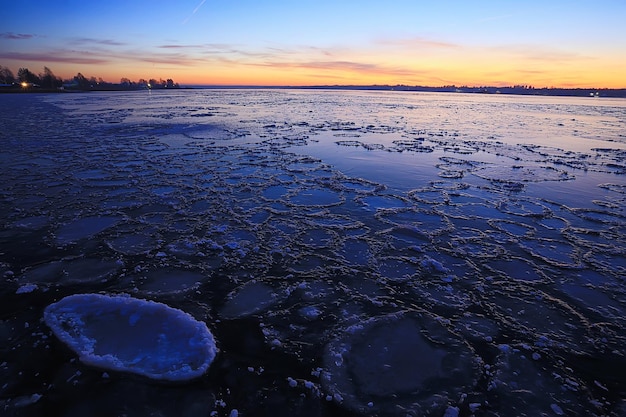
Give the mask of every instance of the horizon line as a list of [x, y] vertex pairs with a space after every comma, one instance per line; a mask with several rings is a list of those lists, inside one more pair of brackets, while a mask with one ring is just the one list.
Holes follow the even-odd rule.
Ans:
[[449, 88], [464, 89], [509, 89], [532, 90], [589, 90], [612, 91], [626, 90], [626, 86], [617, 88], [613, 87], [598, 87], [594, 86], [590, 87], [572, 87], [550, 86], [534, 87], [536, 86], [518, 84], [514, 85], [457, 85], [453, 84], [436, 86], [432, 85], [389, 84], [314, 84], [292, 85], [256, 84], [214, 84], [192, 83], [178, 83], [182, 87], [226, 88], [323, 88], [418, 88], [441, 89]]

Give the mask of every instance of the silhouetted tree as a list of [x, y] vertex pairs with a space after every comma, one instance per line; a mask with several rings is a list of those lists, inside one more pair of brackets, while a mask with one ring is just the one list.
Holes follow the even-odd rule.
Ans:
[[89, 89], [90, 87], [90, 83], [88, 79], [83, 75], [79, 72], [74, 78], [74, 81], [79, 85], [77, 86], [81, 89]]
[[0, 83], [5, 84], [12, 84], [16, 81], [14, 75], [10, 69], [6, 67], [0, 66]]
[[20, 82], [23, 82], [35, 84], [39, 84], [41, 82], [40, 81], [37, 75], [33, 73], [26, 68], [19, 68], [17, 75]]
[[151, 78], [147, 81], [142, 78], [135, 82], [126, 77], [122, 77], [119, 84], [111, 83], [106, 81], [101, 77], [86, 77], [80, 72], [72, 78], [63, 80], [59, 77], [55, 75], [49, 67], [45, 66], [42, 73], [36, 75], [26, 68], [19, 68], [16, 78], [9, 68], [0, 65], [0, 84], [12, 84], [16, 82], [24, 82], [37, 85], [47, 89], [54, 89], [59, 88], [66, 84], [66, 88], [73, 89], [88, 90], [128, 89], [132, 90], [139, 89], [145, 89], [149, 84], [151, 88], [158, 89], [173, 88], [180, 88], [179, 84], [170, 78], [166, 79], [160, 78]]
[[52, 71], [48, 67], [44, 67], [44, 73], [40, 75], [41, 82], [41, 86], [45, 88], [59, 88], [62, 84], [62, 80], [58, 77], [56, 77]]

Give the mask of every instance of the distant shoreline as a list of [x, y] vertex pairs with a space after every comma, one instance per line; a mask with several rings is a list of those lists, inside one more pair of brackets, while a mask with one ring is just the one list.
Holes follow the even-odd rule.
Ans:
[[[273, 89], [328, 90], [377, 91], [420, 92], [435, 92], [516, 95], [589, 97], [594, 98], [626, 98], [626, 88], [621, 89], [565, 88], [489, 87], [459, 87], [453, 86], [435, 87], [396, 85], [329, 85], [307, 86], [267, 86], [259, 85], [255, 86], [235, 85], [224, 86], [220, 85], [188, 85], [175, 88], [171, 90], [225, 89]], [[129, 88], [120, 86], [110, 85], [104, 88], [78, 89], [55, 89], [35, 87], [23, 87], [18, 85], [0, 87], [0, 93], [26, 94], [31, 93], [66, 93], [114, 91], [150, 91], [144, 88]], [[157, 91], [170, 90], [167, 88], [158, 88]]]
[[290, 89], [313, 90], [344, 90], [367, 91], [389, 91], [412, 92], [434, 92], [457, 93], [493, 94], [516, 95], [557, 96], [594, 97], [626, 98], [626, 88], [620, 89], [615, 89], [603, 88], [599, 89], [589, 88], [547, 88], [497, 87], [493, 86], [485, 87], [458, 87], [454, 86], [432, 87], [425, 86], [387, 85], [330, 85], [308, 86], [238, 86], [234, 85], [230, 86], [210, 85], [190, 85], [183, 88], [200, 89]]

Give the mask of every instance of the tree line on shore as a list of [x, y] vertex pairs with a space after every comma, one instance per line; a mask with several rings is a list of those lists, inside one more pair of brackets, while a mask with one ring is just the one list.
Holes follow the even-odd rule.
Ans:
[[140, 79], [136, 81], [132, 81], [128, 78], [122, 77], [119, 83], [113, 83], [105, 81], [101, 77], [97, 78], [93, 76], [87, 77], [80, 73], [69, 79], [63, 79], [55, 75], [49, 67], [45, 66], [42, 73], [36, 74], [24, 67], [19, 68], [16, 75], [7, 67], [0, 65], [0, 86], [7, 88], [37, 88], [47, 90], [119, 90], [150, 89], [173, 88], [180, 88], [179, 84], [172, 79]]

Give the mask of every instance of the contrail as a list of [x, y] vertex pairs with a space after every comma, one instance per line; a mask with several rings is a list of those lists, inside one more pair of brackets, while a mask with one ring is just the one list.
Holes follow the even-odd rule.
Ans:
[[207, 0], [201, 0], [200, 2], [192, 12], [182, 23], [183, 25], [187, 23], [190, 19], [200, 8], [206, 1]]

